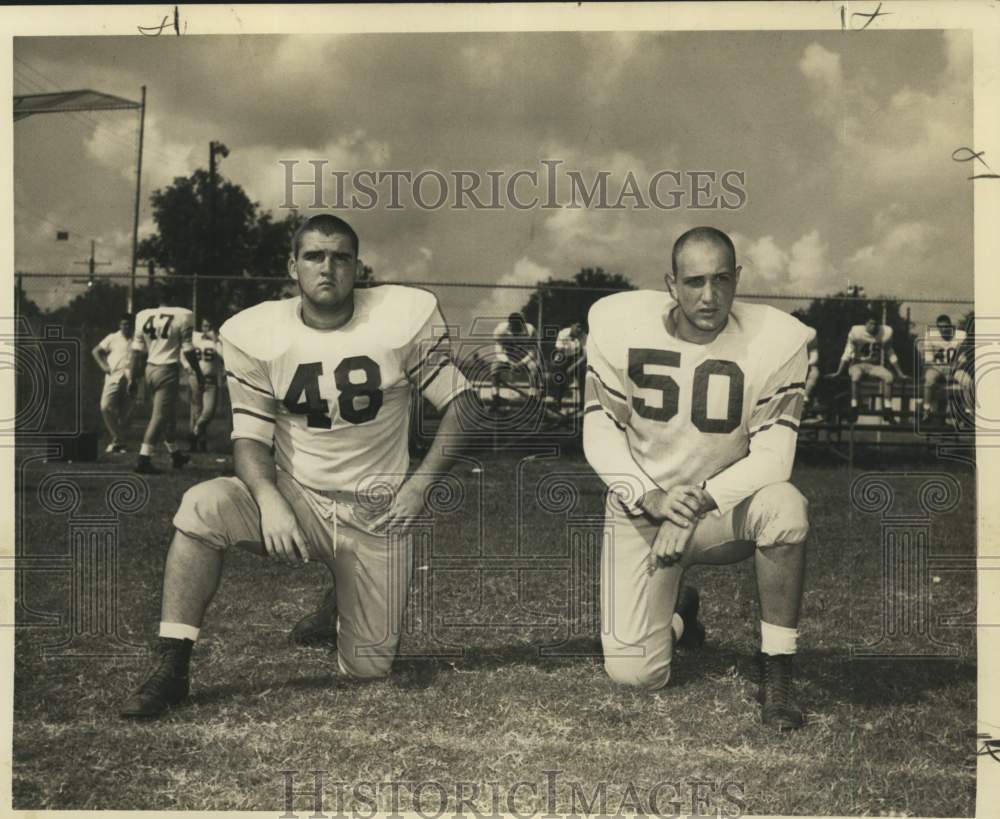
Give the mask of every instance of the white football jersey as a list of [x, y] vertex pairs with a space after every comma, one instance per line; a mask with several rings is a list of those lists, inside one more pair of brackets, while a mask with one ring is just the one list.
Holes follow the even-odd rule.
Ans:
[[265, 302], [245, 310], [225, 322], [220, 330], [233, 412], [233, 439], [249, 438], [274, 447], [276, 465], [304, 485], [316, 490], [356, 492], [363, 477], [398, 488], [409, 466], [408, 438], [411, 395], [417, 390], [440, 410], [471, 385], [452, 362], [447, 329], [433, 293], [410, 287], [383, 285], [354, 291], [355, 308], [352, 319], [340, 329], [325, 331], [309, 328], [302, 322], [300, 297]]
[[132, 342], [119, 330], [106, 336], [99, 344], [99, 348], [106, 353], [106, 361], [111, 371], [110, 376], [118, 376], [126, 371], [129, 363], [129, 352]]
[[160, 365], [175, 364], [180, 361], [181, 353], [192, 349], [191, 341], [193, 330], [193, 315], [190, 309], [179, 307], [161, 306], [142, 310], [137, 314], [132, 349], [147, 353], [147, 364]]
[[[210, 336], [198, 331], [193, 331], [191, 342], [203, 376], [214, 381], [220, 371], [221, 343], [214, 334]], [[182, 358], [182, 364], [186, 370], [190, 371], [191, 369], [186, 360]]]
[[935, 326], [928, 329], [923, 340], [923, 359], [926, 366], [948, 367], [953, 364], [962, 346], [968, 337], [965, 331], [956, 329], [951, 339], [945, 340], [941, 335], [939, 329]]
[[497, 351], [501, 360], [508, 360], [515, 363], [519, 363], [528, 357], [533, 357], [537, 353], [536, 328], [528, 322], [524, 323], [525, 334], [523, 335], [513, 333], [510, 322], [505, 320], [499, 323], [494, 330], [493, 335], [497, 345]]
[[568, 358], [579, 355], [583, 351], [585, 340], [583, 333], [578, 337], [572, 336], [572, 327], [567, 327], [560, 330], [555, 341], [555, 349], [563, 354]]
[[843, 354], [842, 359], [849, 362], [878, 364], [882, 363], [884, 349], [886, 361], [896, 362], [896, 356], [891, 347], [893, 332], [892, 328], [886, 325], [880, 325], [874, 334], [869, 333], [865, 325], [855, 325], [850, 329]]
[[735, 302], [724, 330], [711, 343], [700, 345], [686, 342], [669, 333], [664, 320], [676, 304], [669, 293], [649, 290], [615, 294], [597, 301], [590, 311], [587, 347], [588, 370], [584, 425], [603, 413], [621, 432], [646, 490], [655, 486], [668, 490], [673, 484], [705, 484], [720, 510], [726, 511], [761, 487], [752, 467], [733, 467], [752, 451], [770, 449], [791, 465], [803, 403], [808, 328], [792, 316], [766, 305]]

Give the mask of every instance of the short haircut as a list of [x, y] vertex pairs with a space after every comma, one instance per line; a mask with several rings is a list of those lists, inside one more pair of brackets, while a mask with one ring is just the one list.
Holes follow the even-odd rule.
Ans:
[[295, 231], [292, 241], [292, 255], [296, 259], [301, 248], [302, 237], [305, 233], [316, 231], [328, 236], [335, 235], [344, 235], [351, 239], [356, 256], [359, 252], [359, 239], [353, 228], [344, 220], [332, 214], [322, 213], [309, 218]]
[[951, 318], [946, 314], [942, 314], [937, 317], [936, 322], [937, 324], [943, 323], [952, 324]]
[[508, 315], [508, 323], [511, 324], [520, 323], [524, 323], [524, 319], [522, 315], [518, 312], [514, 312]]
[[736, 264], [736, 254], [734, 245], [731, 239], [725, 232], [710, 226], [701, 226], [690, 229], [684, 233], [675, 241], [672, 252], [672, 271], [675, 276], [678, 268], [677, 264], [679, 255], [687, 244], [692, 241], [712, 242], [720, 244], [727, 250], [731, 257], [735, 268]]

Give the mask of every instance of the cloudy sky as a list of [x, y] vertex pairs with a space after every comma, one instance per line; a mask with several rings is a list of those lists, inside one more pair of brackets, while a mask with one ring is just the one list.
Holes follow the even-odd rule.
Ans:
[[[141, 235], [153, 231], [147, 193], [207, 163], [209, 140], [222, 140], [230, 150], [221, 171], [279, 217], [284, 199], [284, 159], [300, 160], [299, 178], [307, 177], [309, 159], [327, 160], [329, 170], [542, 171], [541, 159], [559, 160], [588, 179], [605, 169], [614, 195], [630, 172], [642, 187], [659, 170], [743, 171], [747, 201], [739, 210], [555, 208], [467, 210], [378, 207], [350, 215], [362, 238], [362, 255], [382, 279], [527, 283], [594, 265], [625, 274], [640, 286], [659, 287], [674, 237], [694, 224], [716, 224], [734, 235], [744, 268], [744, 291], [826, 294], [858, 281], [872, 294], [965, 298], [972, 297], [972, 193], [967, 166], [951, 161], [952, 150], [972, 143], [971, 39], [966, 32], [911, 31], [845, 36], [840, 32], [584, 33], [16, 39], [14, 70], [15, 94], [90, 87], [137, 100], [141, 84], [148, 87]], [[116, 112], [32, 117], [15, 125], [15, 245], [17, 270], [82, 273], [92, 237], [109, 271], [126, 271], [129, 264], [137, 114]], [[467, 322], [473, 313], [503, 314], [523, 301], [524, 293], [451, 290], [440, 293], [449, 318]], [[30, 284], [31, 297], [48, 306], [66, 300], [81, 285]], [[915, 319], [940, 312], [932, 306], [914, 309]], [[70, 242], [55, 242], [56, 229], [71, 230]]]

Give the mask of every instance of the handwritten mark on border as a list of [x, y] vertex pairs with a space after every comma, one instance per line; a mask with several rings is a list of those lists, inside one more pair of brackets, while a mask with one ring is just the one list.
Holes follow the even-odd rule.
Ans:
[[181, 35], [180, 19], [178, 6], [175, 6], [173, 12], [173, 23], [169, 23], [169, 16], [164, 16], [158, 26], [137, 26], [139, 33], [144, 36], [160, 36], [164, 30], [172, 27], [178, 37]]
[[1000, 174], [995, 173], [984, 159], [985, 151], [976, 151], [967, 147], [961, 147], [952, 152], [952, 157], [953, 161], [960, 162], [971, 162], [976, 161], [980, 163], [991, 172], [987, 173], [974, 174], [968, 177], [968, 180], [987, 179], [1000, 179]]

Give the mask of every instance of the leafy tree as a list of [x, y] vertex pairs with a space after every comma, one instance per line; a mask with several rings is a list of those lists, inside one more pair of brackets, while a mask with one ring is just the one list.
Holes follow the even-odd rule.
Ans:
[[906, 319], [901, 313], [900, 302], [890, 299], [844, 298], [847, 294], [841, 292], [834, 295], [841, 298], [816, 298], [806, 308], [795, 310], [793, 314], [806, 324], [816, 329], [817, 333], [820, 371], [827, 374], [836, 370], [844, 348], [848, 332], [853, 325], [864, 324], [871, 315], [881, 317], [883, 304], [885, 306], [886, 324], [893, 329], [892, 345], [904, 372], [913, 375], [916, 340]]
[[[535, 290], [520, 311], [528, 322], [535, 324], [541, 335], [544, 331], [539, 324], [539, 307], [541, 303], [541, 317], [546, 328], [562, 328], [579, 321], [586, 331], [588, 313], [592, 305], [602, 297], [610, 295], [610, 291], [624, 291], [637, 289], [623, 274], [609, 273], [599, 267], [582, 269], [570, 279], [556, 279], [550, 278]], [[551, 286], [570, 288], [566, 290], [551, 290]]]
[[[140, 243], [137, 255], [157, 274], [157, 288], [163, 288], [165, 298], [172, 304], [192, 306], [193, 280], [174, 277], [198, 275], [197, 296], [199, 318], [205, 315], [220, 323], [232, 314], [262, 301], [295, 294], [294, 284], [288, 279], [287, 262], [292, 236], [306, 218], [294, 209], [279, 220], [250, 200], [240, 185], [218, 176], [214, 196], [209, 172], [199, 168], [189, 177], [176, 177], [171, 185], [152, 194], [151, 201], [157, 232]], [[160, 295], [141, 288], [136, 297], [137, 308], [148, 306]], [[365, 266], [358, 284], [370, 285], [375, 282], [372, 268]], [[246, 277], [247, 281], [211, 279], [219, 276]]]

